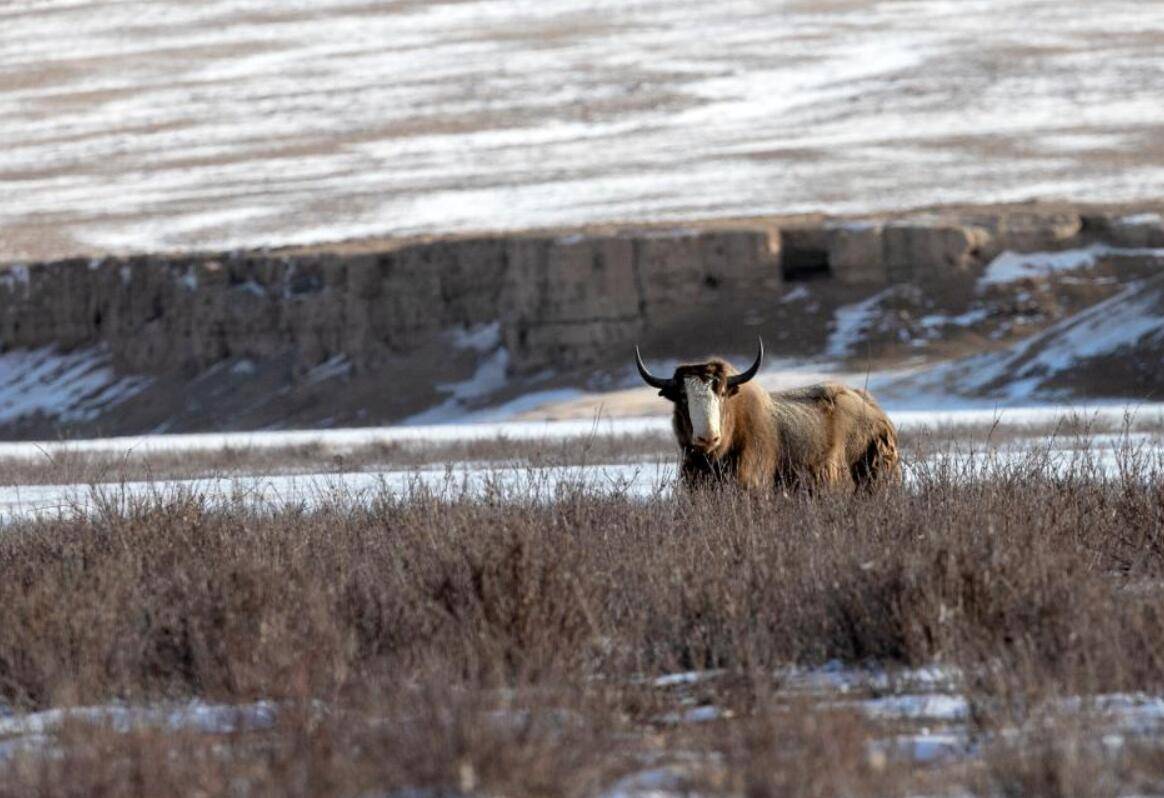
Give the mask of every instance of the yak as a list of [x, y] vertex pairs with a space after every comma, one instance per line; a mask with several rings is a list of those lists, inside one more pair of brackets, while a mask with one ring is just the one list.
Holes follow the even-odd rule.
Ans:
[[792, 490], [849, 487], [860, 489], [901, 480], [900, 464], [895, 426], [868, 392], [831, 381], [769, 394], [752, 381], [762, 364], [764, 353], [762, 338], [754, 364], [740, 374], [726, 361], [717, 357], [701, 363], [678, 366], [670, 378], [659, 378], [649, 372], [636, 345], [635, 362], [644, 381], [673, 403], [673, 429], [682, 451], [681, 474], [686, 485], [693, 488], [732, 482], [746, 489]]

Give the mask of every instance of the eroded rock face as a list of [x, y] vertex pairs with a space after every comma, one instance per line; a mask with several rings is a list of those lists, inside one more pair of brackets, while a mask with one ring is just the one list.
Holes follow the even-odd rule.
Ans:
[[885, 261], [884, 224], [864, 222], [841, 225], [829, 230], [827, 241], [829, 262], [839, 281], [854, 285], [885, 285], [890, 275]]
[[[1022, 209], [957, 215], [930, 214], [906, 219], [833, 222], [828, 220], [714, 229], [645, 230], [557, 236], [504, 236], [373, 246], [353, 251], [321, 249], [70, 260], [0, 269], [0, 352], [51, 347], [64, 351], [100, 346], [119, 373], [153, 376], [175, 387], [220, 366], [254, 363], [269, 383], [281, 382], [292, 397], [322, 363], [342, 362], [345, 373], [364, 380], [369, 396], [404, 413], [417, 403], [393, 394], [397, 373], [414, 372], [416, 381], [439, 385], [457, 376], [436, 363], [452, 344], [452, 330], [493, 329], [488, 347], [453, 354], [458, 374], [500, 351], [505, 371], [517, 376], [591, 368], [640, 339], [656, 346], [658, 356], [678, 355], [693, 345], [719, 346], [767, 323], [777, 346], [782, 332], [797, 356], [811, 355], [812, 338], [775, 311], [801, 280], [828, 286], [840, 305], [885, 286], [911, 283], [933, 295], [963, 293], [999, 252], [1057, 250], [1100, 242], [1127, 249], [1164, 247], [1164, 227], [1158, 214], [1083, 214]], [[707, 331], [731, 327], [718, 343], [707, 339]]]
[[386, 357], [419, 349], [451, 328], [498, 322], [513, 372], [585, 365], [610, 346], [624, 344], [675, 317], [734, 293], [778, 300], [789, 281], [827, 279], [844, 285], [875, 286], [906, 282], [925, 284], [978, 273], [991, 254], [1006, 249], [1045, 249], [1077, 244], [1086, 231], [1098, 231], [1121, 246], [1153, 246], [1164, 238], [1157, 219], [1091, 219], [1086, 226], [1079, 215], [1017, 212], [973, 219], [973, 225], [937, 218], [793, 226], [787, 229], [641, 231], [607, 235], [525, 236], [439, 241], [353, 254], [244, 252], [223, 254], [66, 261], [8, 270], [0, 282], [0, 342], [5, 350], [55, 345], [65, 349], [106, 342], [118, 367], [128, 371], [195, 374], [225, 359], [288, 357], [295, 374], [342, 353], [357, 370], [375, 369]]
[[635, 242], [627, 239], [570, 237], [556, 240], [536, 239], [515, 242], [510, 248], [510, 260], [501, 302], [496, 310], [501, 320], [502, 337], [516, 368], [529, 370], [559, 365], [574, 366], [592, 356], [595, 349], [632, 336], [644, 324], [642, 292], [635, 260]]
[[1023, 252], [1053, 251], [1076, 245], [1083, 231], [1082, 217], [1076, 212], [1034, 212], [1013, 211], [985, 219], [983, 226], [988, 229], [995, 243], [995, 249]]
[[717, 289], [769, 291], [775, 299], [781, 290], [778, 237], [765, 231], [681, 232], [676, 233], [518, 240], [511, 245], [506, 287], [498, 310], [503, 336], [515, 369], [527, 371], [558, 366], [571, 367], [593, 362], [605, 352], [636, 338], [662, 319], [700, 303], [714, 300]]
[[1158, 212], [1120, 215], [1090, 215], [1083, 218], [1084, 228], [1095, 237], [1120, 248], [1137, 249], [1151, 249], [1164, 248], [1164, 218]]
[[930, 283], [978, 271], [983, 265], [982, 250], [992, 240], [989, 231], [977, 226], [934, 221], [904, 222], [894, 221], [843, 224], [827, 229], [827, 246], [831, 270], [840, 282], [852, 285], [880, 285], [909, 282]]
[[602, 348], [633, 338], [657, 317], [713, 298], [709, 287], [752, 288], [780, 293], [778, 240], [764, 230], [543, 238], [529, 237], [443, 241], [356, 255], [237, 253], [199, 256], [65, 261], [13, 269], [0, 284], [0, 335], [5, 349], [34, 348], [52, 344], [65, 349], [107, 342], [119, 367], [128, 371], [196, 373], [229, 358], [267, 359], [290, 353], [297, 373], [342, 353], [358, 369], [372, 369], [388, 355], [416, 350], [450, 329], [498, 322], [514, 371], [585, 364]]

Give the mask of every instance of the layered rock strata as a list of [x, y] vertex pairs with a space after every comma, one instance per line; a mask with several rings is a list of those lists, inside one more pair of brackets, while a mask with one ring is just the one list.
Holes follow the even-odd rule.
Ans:
[[437, 351], [450, 332], [495, 324], [510, 376], [582, 368], [604, 362], [634, 339], [653, 339], [664, 347], [672, 331], [727, 323], [719, 314], [741, 298], [754, 307], [777, 303], [801, 280], [863, 289], [905, 283], [938, 289], [969, 285], [1000, 252], [1067, 249], [1101, 242], [1117, 247], [1164, 247], [1164, 230], [1159, 215], [1006, 209], [933, 214], [896, 219], [762, 221], [676, 229], [609, 230], [567, 234], [504, 236], [402, 243], [392, 241], [287, 250], [97, 258], [0, 267], [0, 352], [52, 347], [61, 352], [99, 346], [118, 373], [188, 379], [229, 361], [278, 362], [289, 385], [339, 357], [350, 374], [370, 374], [413, 353]]

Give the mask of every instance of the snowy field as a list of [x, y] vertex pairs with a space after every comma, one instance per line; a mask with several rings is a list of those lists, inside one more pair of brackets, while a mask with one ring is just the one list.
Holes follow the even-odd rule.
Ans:
[[[619, 418], [605, 417], [557, 421], [511, 421], [317, 430], [204, 433], [134, 436], [68, 441], [0, 442], [0, 458], [24, 457], [31, 458], [65, 452], [106, 453], [120, 456], [165, 451], [200, 452], [227, 449], [275, 448], [318, 445], [339, 454], [370, 444], [425, 443], [497, 439], [545, 441], [594, 436], [624, 436], [649, 433], [668, 433], [671, 428], [670, 416]], [[891, 404], [886, 405], [899, 431], [1003, 423], [1010, 425], [1046, 426], [1071, 416], [1119, 425], [1127, 418], [1142, 424], [1164, 423], [1164, 403], [1124, 404], [1120, 403], [1044, 405], [1023, 407], [998, 407], [985, 403], [973, 408], [949, 402], [949, 409], [923, 410], [898, 410]]]
[[1123, 0], [1082, 4], [1036, 0], [729, 0], [711, 6], [692, 0], [590, 0], [472, 0], [468, 2], [208, 0], [204, 2], [100, 0], [32, 0], [0, 6], [0, 262], [91, 252], [292, 244], [365, 236], [814, 211], [853, 212], [957, 202], [1014, 201], [1036, 196], [1112, 202], [1158, 197], [1163, 183], [1164, 5]]
[[[34, 518], [68, 517], [78, 512], [127, 511], [140, 502], [163, 502], [187, 496], [204, 498], [213, 503], [260, 511], [354, 505], [373, 506], [382, 498], [423, 494], [449, 498], [488, 496], [501, 501], [552, 501], [568, 491], [626, 496], [645, 499], [671, 496], [678, 475], [675, 463], [646, 462], [546, 467], [483, 463], [455, 463], [417, 468], [333, 473], [313, 473], [253, 476], [239, 474], [193, 479], [163, 479], [144, 481], [117, 481], [95, 484], [23, 485], [0, 487], [0, 532], [4, 523]], [[1135, 438], [1117, 437], [1092, 441], [1084, 451], [1069, 445], [1049, 451], [1049, 459], [1035, 458], [1048, 473], [1069, 474], [1081, 467], [1098, 468], [1104, 477], [1117, 478], [1128, 462], [1142, 461], [1158, 476], [1164, 473], [1164, 438], [1158, 435]], [[1009, 446], [968, 458], [960, 454], [936, 453], [922, 464], [928, 468], [945, 463], [968, 480], [987, 479], [1032, 458], [1032, 446]], [[907, 460], [905, 474], [907, 484], [914, 482], [911, 464]]]
[[[489, 495], [503, 499], [548, 501], [571, 489], [648, 499], [670, 494], [677, 476], [674, 457], [670, 452], [632, 458], [632, 462], [537, 465], [507, 461], [450, 461], [419, 467], [390, 466], [311, 473], [288, 468], [286, 473], [221, 472], [202, 478], [118, 479], [116, 469], [96, 483], [18, 484], [0, 488], [0, 523], [108, 509], [125, 509], [140, 499], [166, 499], [187, 494], [261, 510], [354, 503], [368, 505], [387, 495], [400, 496], [422, 491], [445, 497]], [[1133, 456], [1164, 473], [1164, 404], [1115, 405], [993, 408], [940, 411], [903, 411], [892, 413], [900, 432], [934, 436], [923, 460], [927, 468], [946, 463], [963, 471], [965, 479], [983, 478], [1030, 458], [1032, 451], [1047, 450], [1046, 468], [1064, 474], [1080, 466], [1081, 458], [1114, 478]], [[523, 441], [547, 447], [563, 441], [669, 434], [670, 418], [657, 416], [644, 418], [606, 418], [586, 421], [501, 422], [351, 429], [146, 436], [57, 442], [0, 442], [0, 461], [51, 461], [73, 455], [99, 455], [123, 462], [159, 454], [207, 454], [318, 447], [321, 458], [345, 455], [373, 445], [417, 447], [472, 441]], [[1099, 425], [1124, 432], [1079, 435], [1066, 430], [1049, 437], [1035, 431], [1053, 429], [1058, 425]], [[980, 429], [980, 433], [955, 449], [948, 446], [952, 430]], [[1003, 440], [991, 440], [992, 427], [1011, 431]], [[907, 457], [906, 480], [914, 477]], [[1145, 425], [1150, 431], [1131, 431]]]

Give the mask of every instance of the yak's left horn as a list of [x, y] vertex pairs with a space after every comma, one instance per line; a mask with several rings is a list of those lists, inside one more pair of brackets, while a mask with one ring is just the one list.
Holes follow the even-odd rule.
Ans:
[[643, 362], [641, 356], [638, 346], [636, 345], [635, 350], [636, 364], [639, 372], [643, 380], [649, 385], [655, 388], [664, 389], [671, 387], [673, 383], [673, 379], [658, 378], [650, 373]]
[[733, 387], [738, 386], [749, 381], [758, 373], [763, 359], [764, 351], [762, 338], [758, 338], [758, 353], [755, 362], [744, 372], [740, 374], [728, 377], [728, 386]]

